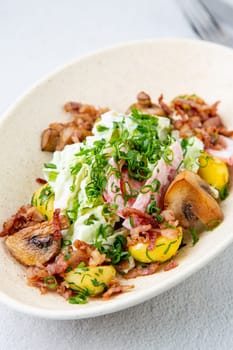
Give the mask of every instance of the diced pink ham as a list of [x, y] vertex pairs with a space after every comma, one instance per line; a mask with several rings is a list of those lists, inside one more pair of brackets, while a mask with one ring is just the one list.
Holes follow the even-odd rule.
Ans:
[[[135, 194], [139, 192], [144, 182], [140, 182], [137, 180], [129, 177], [127, 169], [122, 169], [121, 173], [122, 173], [120, 181], [120, 188], [122, 193], [127, 192], [125, 193], [129, 194], [129, 190], [128, 185], [134, 192], [135, 190]], [[136, 197], [134, 198], [130, 198], [127, 203], [127, 207], [131, 207], [134, 203], [136, 201]]]
[[224, 135], [219, 135], [219, 140], [220, 144], [224, 147], [221, 150], [209, 149], [206, 150], [206, 152], [215, 157], [225, 162], [229, 165], [233, 165], [233, 140], [228, 137], [222, 136]]
[[[129, 191], [128, 184], [131, 189], [135, 191], [136, 194], [137, 190], [139, 192], [143, 183], [129, 177], [127, 169], [122, 169], [123, 164], [119, 164], [119, 168], [112, 157], [109, 162], [113, 170], [111, 174], [108, 178], [108, 181], [106, 189], [103, 194], [103, 197], [106, 203], [114, 203], [118, 205], [118, 208], [116, 212], [120, 217], [124, 218], [122, 212], [125, 207], [130, 207], [135, 203], [136, 198], [130, 198], [125, 204], [124, 194], [125, 190], [127, 192]], [[114, 171], [115, 170], [116, 172], [121, 171], [121, 178], [118, 177]]]
[[[169, 164], [164, 161], [164, 159], [160, 159], [154, 169], [151, 177], [146, 181], [145, 186], [150, 185], [156, 178], [160, 184], [160, 188], [158, 192], [151, 193], [153, 192], [149, 191], [146, 193], [140, 193], [132, 207], [141, 211], [145, 212], [147, 207], [151, 200], [151, 194], [156, 202], [157, 206], [162, 207], [161, 202], [167, 188], [176, 175], [176, 171], [180, 164], [183, 159], [183, 154], [182, 149], [180, 143], [177, 141], [171, 145], [171, 149], [174, 155], [171, 163]], [[129, 229], [131, 228], [130, 222], [128, 218], [123, 222], [123, 226]], [[141, 219], [134, 217], [134, 226], [138, 226], [138, 225], [142, 224]]]

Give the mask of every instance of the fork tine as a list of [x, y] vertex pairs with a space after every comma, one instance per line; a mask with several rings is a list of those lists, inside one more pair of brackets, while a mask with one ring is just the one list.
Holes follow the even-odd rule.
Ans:
[[186, 0], [179, 0], [180, 5], [182, 10], [196, 34], [200, 37], [205, 40], [216, 41], [223, 41], [225, 37], [221, 27], [209, 10], [206, 6], [201, 0], [192, 1]]
[[222, 37], [222, 40], [225, 36], [224, 32], [222, 28], [219, 23], [209, 9], [204, 3], [202, 0], [199, 0], [199, 1], [202, 6], [202, 8], [208, 16], [209, 22], [209, 28], [208, 35], [212, 37], [213, 39], [213, 41], [217, 39], [216, 36], [221, 39]]

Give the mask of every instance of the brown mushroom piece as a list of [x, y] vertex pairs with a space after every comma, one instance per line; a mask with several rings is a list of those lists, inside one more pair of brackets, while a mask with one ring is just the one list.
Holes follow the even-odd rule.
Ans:
[[131, 108], [135, 108], [140, 111], [147, 114], [159, 116], [164, 116], [166, 115], [162, 108], [158, 105], [154, 103], [153, 104], [149, 95], [143, 91], [142, 91], [138, 93], [137, 98], [137, 102], [131, 105], [126, 112], [126, 114], [129, 114], [131, 112]]
[[209, 185], [196, 174], [189, 170], [185, 170], [178, 174], [170, 185], [165, 195], [164, 202], [166, 209], [171, 209], [181, 225], [186, 228], [193, 226], [198, 219], [209, 228], [213, 228], [223, 220], [223, 215], [220, 207], [216, 200], [212, 197]]
[[59, 134], [58, 130], [51, 128], [47, 128], [42, 132], [41, 139], [41, 151], [54, 152], [56, 149], [59, 138]]
[[[5, 242], [6, 245], [11, 254], [21, 263], [28, 266], [40, 266], [48, 261], [52, 258], [56, 256], [60, 251], [61, 245], [61, 239], [57, 239], [54, 236], [54, 227], [53, 218], [51, 220], [36, 224], [25, 228], [8, 237]], [[59, 217], [60, 227], [61, 230], [68, 228], [69, 224], [67, 219], [64, 215]]]

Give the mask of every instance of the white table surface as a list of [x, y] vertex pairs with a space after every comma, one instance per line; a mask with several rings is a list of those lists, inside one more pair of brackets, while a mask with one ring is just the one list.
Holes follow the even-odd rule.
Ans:
[[[233, 281], [232, 266], [233, 246], [230, 246], [224, 253], [199, 272], [184, 282], [160, 296], [140, 305], [121, 312], [92, 319], [73, 321], [55, 321], [39, 319], [19, 313], [0, 304], [0, 350], [23, 349], [43, 350], [80, 349], [196, 349], [233, 349]], [[27, 1], [0, 0], [0, 114], [35, 81], [66, 62], [86, 53], [121, 42], [137, 39], [160, 37], [195, 37], [179, 10], [175, 0], [101, 0], [97, 1], [85, 0], [53, 0]]]

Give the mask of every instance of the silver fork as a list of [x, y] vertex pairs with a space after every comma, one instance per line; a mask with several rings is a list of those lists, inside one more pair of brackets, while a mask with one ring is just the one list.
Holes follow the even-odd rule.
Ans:
[[206, 6], [206, 4], [201, 0], [177, 0], [186, 18], [194, 31], [201, 39], [218, 43], [224, 45], [228, 46], [233, 47], [233, 38], [229, 35], [224, 30], [211, 11], [211, 8]]

